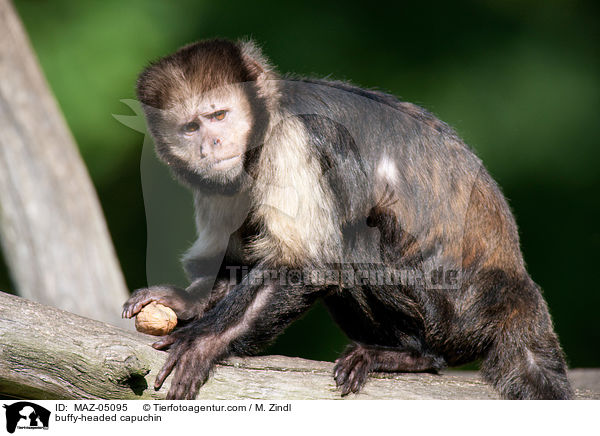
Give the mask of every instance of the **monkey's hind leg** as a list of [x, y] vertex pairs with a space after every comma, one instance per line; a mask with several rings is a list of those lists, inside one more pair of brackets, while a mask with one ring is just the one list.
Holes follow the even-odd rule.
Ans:
[[446, 366], [444, 359], [437, 356], [416, 351], [387, 347], [363, 345], [353, 342], [336, 361], [334, 368], [334, 377], [337, 387], [341, 389], [342, 396], [359, 392], [367, 380], [369, 373], [374, 372], [436, 372]]

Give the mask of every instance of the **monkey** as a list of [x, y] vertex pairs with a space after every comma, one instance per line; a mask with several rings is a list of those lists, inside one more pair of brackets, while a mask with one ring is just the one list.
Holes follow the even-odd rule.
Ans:
[[424, 109], [380, 91], [361, 88], [345, 82], [279, 74], [252, 40], [211, 39], [192, 43], [148, 65], [138, 77], [137, 92], [157, 154], [178, 181], [193, 193], [198, 238], [182, 259], [191, 284], [185, 289], [164, 285], [136, 290], [123, 306], [123, 317], [131, 318], [153, 300], [172, 308], [183, 323], [152, 346], [170, 352], [154, 383], [157, 390], [172, 373], [168, 399], [194, 399], [217, 363], [232, 355], [255, 355], [320, 299], [351, 342], [334, 364], [333, 377], [342, 397], [360, 391], [372, 372], [435, 372], [480, 359], [482, 376], [506, 399], [570, 399], [573, 393], [566, 375], [566, 362], [539, 286], [529, 276], [522, 257], [517, 227], [505, 198], [477, 156], [450, 127]]

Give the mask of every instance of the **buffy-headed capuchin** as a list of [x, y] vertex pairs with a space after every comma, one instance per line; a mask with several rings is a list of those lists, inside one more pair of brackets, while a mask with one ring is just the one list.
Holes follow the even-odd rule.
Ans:
[[568, 399], [572, 396], [563, 355], [541, 292], [526, 271], [520, 249], [516, 223], [500, 190], [475, 155], [448, 126], [423, 109], [382, 92], [358, 88], [344, 82], [283, 76], [277, 73], [253, 42], [215, 39], [193, 43], [151, 64], [140, 74], [136, 89], [159, 157], [193, 193], [198, 238], [184, 257], [184, 267], [192, 282], [186, 290], [166, 285], [136, 290], [124, 306], [123, 316], [131, 318], [153, 300], [173, 309], [183, 324], [152, 346], [170, 351], [166, 362], [155, 381], [157, 389], [173, 371], [168, 399], [194, 399], [216, 363], [232, 355], [246, 355], [258, 352], [320, 299], [352, 342], [335, 363], [333, 376], [343, 396], [360, 390], [371, 372], [428, 372], [481, 359], [481, 375], [507, 399]]

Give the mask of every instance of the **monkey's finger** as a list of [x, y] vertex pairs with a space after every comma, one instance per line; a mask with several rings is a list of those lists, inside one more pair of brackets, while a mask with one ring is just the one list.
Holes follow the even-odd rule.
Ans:
[[154, 301], [158, 303], [162, 303], [161, 299], [149, 297], [137, 303], [130, 307], [128, 314], [130, 318], [137, 314], [141, 311], [143, 307], [149, 304]]
[[135, 290], [130, 297], [123, 305], [122, 318], [131, 318], [135, 315], [146, 305], [153, 301], [149, 288]]
[[129, 301], [123, 305], [122, 318], [131, 318], [131, 304], [129, 304]]
[[173, 335], [169, 335], [164, 337], [163, 337], [157, 341], [152, 344], [152, 347], [156, 349], [161, 350], [170, 346], [178, 339]]
[[191, 380], [184, 386], [185, 390], [181, 398], [188, 399], [192, 400], [196, 398], [201, 387], [205, 384], [209, 377], [212, 366], [211, 360], [205, 360], [200, 366], [196, 368], [197, 372]]
[[174, 372], [169, 391], [166, 397], [168, 399], [194, 399], [200, 387], [204, 383], [198, 383], [202, 378], [202, 370], [198, 373], [193, 373], [190, 369], [191, 364], [195, 359], [194, 353], [189, 351], [181, 354]]
[[171, 386], [166, 396], [166, 399], [171, 400], [194, 399], [189, 397], [188, 391], [187, 387], [188, 387], [189, 380], [186, 380], [180, 377], [174, 377], [171, 383]]
[[177, 362], [178, 358], [177, 353], [171, 353], [162, 368], [159, 372], [155, 380], [155, 384], [154, 385], [155, 389], [160, 389], [160, 388], [166, 379], [172, 372]]
[[187, 399], [191, 399], [191, 400], [195, 399], [200, 389], [204, 384], [207, 378], [204, 374], [200, 374], [200, 376], [194, 380], [192, 384], [190, 386]]
[[186, 381], [180, 377], [174, 376], [173, 380], [172, 380], [170, 388], [167, 394], [166, 399], [170, 400], [181, 399], [188, 399], [186, 395]]
[[143, 302], [128, 302], [124, 304], [124, 308], [122, 313], [122, 317], [125, 318], [131, 318], [139, 313], [143, 307], [151, 302], [153, 300], [150, 300], [150, 301], [142, 303]]
[[185, 292], [172, 287], [158, 286], [153, 287], [137, 289], [124, 304], [122, 315], [125, 318], [131, 318], [141, 311], [143, 307], [153, 302], [161, 304], [171, 308], [177, 313], [182, 311], [187, 303]]
[[198, 379], [194, 378], [194, 380], [183, 380], [177, 383], [176, 386], [169, 391], [168, 399], [177, 399], [194, 400], [199, 390], [201, 385]]

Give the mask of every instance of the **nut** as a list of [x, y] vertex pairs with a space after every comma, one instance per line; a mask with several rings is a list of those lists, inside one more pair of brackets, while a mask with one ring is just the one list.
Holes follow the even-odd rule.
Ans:
[[142, 333], [158, 336], [166, 335], [173, 331], [177, 323], [177, 317], [174, 311], [170, 308], [159, 303], [153, 302], [143, 307], [137, 315], [135, 321], [135, 326], [138, 331]]

